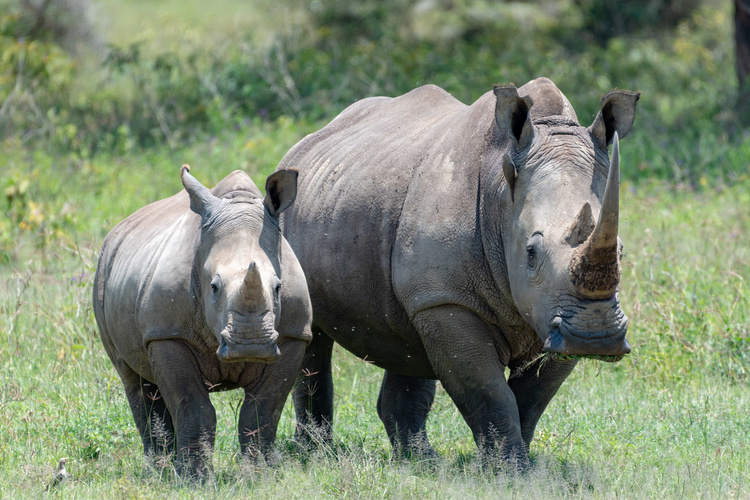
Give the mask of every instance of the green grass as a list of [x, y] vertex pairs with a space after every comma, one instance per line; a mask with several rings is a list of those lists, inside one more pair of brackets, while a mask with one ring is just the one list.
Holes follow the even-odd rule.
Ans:
[[100, 345], [90, 304], [91, 284], [99, 244], [108, 229], [139, 206], [179, 190], [178, 166], [188, 161], [201, 181], [211, 185], [236, 167], [245, 168], [260, 185], [286, 150], [314, 126], [283, 121], [272, 124], [252, 123], [239, 134], [231, 133], [181, 150], [73, 160], [9, 147], [2, 169], [4, 185], [19, 186], [29, 179], [24, 195], [14, 198], [5, 221], [16, 215], [12, 245], [5, 246], [0, 272], [0, 456], [0, 497], [38, 496], [61, 455], [73, 458], [68, 467], [74, 479], [60, 493], [69, 498], [111, 497], [176, 498], [199, 496], [284, 495], [299, 498], [379, 497], [442, 498], [515, 496], [544, 497], [747, 497], [750, 493], [750, 378], [750, 296], [746, 282], [750, 271], [750, 177], [744, 176], [731, 185], [696, 190], [657, 184], [623, 185], [621, 235], [626, 244], [621, 300], [631, 322], [629, 336], [634, 352], [619, 364], [582, 361], [541, 420], [531, 452], [536, 466], [523, 476], [483, 471], [469, 430], [445, 392], [440, 388], [427, 428], [441, 459], [433, 464], [395, 462], [374, 408], [382, 372], [338, 348], [335, 353], [336, 415], [334, 446], [302, 458], [291, 453], [294, 421], [290, 404], [285, 409], [279, 431], [276, 465], [255, 468], [241, 462], [235, 436], [237, 392], [214, 396], [219, 416], [214, 476], [205, 486], [188, 486], [144, 470], [140, 444], [119, 380]]

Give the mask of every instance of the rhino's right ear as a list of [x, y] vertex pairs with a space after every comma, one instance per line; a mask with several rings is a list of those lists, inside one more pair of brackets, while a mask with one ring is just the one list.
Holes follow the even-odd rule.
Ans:
[[520, 97], [517, 89], [514, 85], [506, 86], [496, 86], [494, 88], [494, 92], [496, 96], [496, 105], [495, 114], [496, 122], [499, 128], [504, 130], [508, 130], [520, 149], [524, 147], [532, 140], [534, 134], [533, 125], [529, 111], [533, 103], [532, 99], [528, 96]]
[[605, 148], [610, 145], [616, 132], [621, 139], [627, 135], [635, 119], [636, 104], [640, 96], [640, 92], [612, 91], [603, 97], [601, 101], [601, 108], [588, 130], [598, 141]]
[[283, 169], [275, 172], [267, 178], [265, 187], [266, 193], [264, 200], [264, 204], [271, 215], [277, 216], [287, 208], [295, 201], [297, 192], [297, 186], [298, 170], [294, 169]]
[[210, 191], [189, 173], [190, 169], [189, 165], [186, 164], [181, 167], [181, 179], [184, 186], [189, 195], [190, 201], [190, 207], [192, 211], [203, 217], [210, 211], [211, 207], [215, 205], [218, 200]]

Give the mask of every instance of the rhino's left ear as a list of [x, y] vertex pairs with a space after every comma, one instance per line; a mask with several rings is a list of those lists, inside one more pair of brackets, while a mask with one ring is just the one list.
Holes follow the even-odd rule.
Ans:
[[534, 135], [533, 124], [529, 112], [533, 102], [530, 96], [520, 97], [515, 86], [511, 85], [509, 86], [494, 86], [494, 92], [497, 98], [495, 113], [496, 123], [500, 129], [507, 130], [516, 142], [519, 148], [523, 148], [530, 142]]
[[620, 139], [627, 135], [634, 121], [635, 116], [636, 104], [639, 99], [640, 92], [612, 91], [603, 97], [601, 103], [601, 108], [594, 121], [588, 130], [599, 142], [602, 146], [606, 147], [610, 145], [616, 131]]
[[181, 167], [181, 178], [183, 185], [188, 193], [190, 198], [190, 207], [192, 211], [203, 217], [207, 215], [213, 206], [218, 202], [218, 198], [213, 195], [208, 188], [203, 185], [189, 173], [190, 169], [189, 165], [186, 164]]
[[277, 216], [287, 208], [295, 201], [297, 192], [297, 186], [298, 170], [294, 169], [283, 169], [275, 172], [267, 178], [265, 187], [266, 193], [264, 200], [264, 204], [271, 215]]

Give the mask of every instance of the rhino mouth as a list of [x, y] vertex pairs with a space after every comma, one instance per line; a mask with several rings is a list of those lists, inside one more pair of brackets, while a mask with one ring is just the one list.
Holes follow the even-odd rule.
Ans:
[[619, 361], [630, 352], [631, 348], [626, 338], [628, 319], [619, 307], [619, 303], [610, 304], [605, 301], [593, 301], [595, 306], [584, 307], [570, 315], [564, 314], [555, 316], [550, 322], [543, 350], [556, 355], [559, 359], [574, 358], [591, 358], [611, 362]]
[[273, 326], [273, 315], [269, 313], [248, 316], [235, 313], [229, 313], [227, 325], [220, 333], [219, 346], [216, 353], [219, 359], [225, 362], [247, 362], [270, 363], [279, 358], [281, 354], [277, 344], [279, 335]]

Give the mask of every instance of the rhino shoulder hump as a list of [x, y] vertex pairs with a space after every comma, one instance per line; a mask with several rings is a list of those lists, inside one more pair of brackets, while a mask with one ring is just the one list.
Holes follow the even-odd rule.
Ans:
[[228, 195], [230, 193], [239, 191], [248, 193], [255, 197], [260, 198], [262, 197], [260, 191], [250, 177], [243, 170], [235, 170], [217, 183], [215, 187], [210, 190], [214, 196], [221, 197]]

